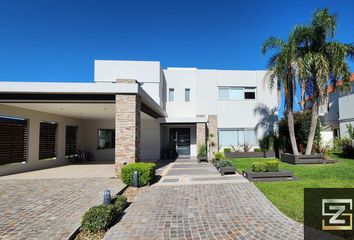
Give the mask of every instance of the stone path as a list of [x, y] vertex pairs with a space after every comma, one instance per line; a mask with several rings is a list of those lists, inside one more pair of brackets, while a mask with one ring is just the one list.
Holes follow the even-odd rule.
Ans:
[[[51, 177], [51, 179], [41, 178], [36, 172], [36, 178], [26, 179], [21, 179], [21, 176], [17, 175], [12, 180], [10, 175], [0, 179], [0, 239], [47, 239], [67, 239], [71, 234], [80, 224], [82, 214], [90, 207], [101, 203], [103, 190], [110, 189], [113, 194], [121, 190], [124, 186], [119, 180], [107, 178], [87, 178], [55, 178]], [[23, 178], [29, 178], [27, 173]]]
[[[253, 184], [249, 182], [239, 175], [222, 177], [212, 169], [213, 165], [197, 165], [192, 161], [182, 163], [178, 162], [170, 165], [164, 172], [160, 182], [138, 195], [137, 199], [127, 210], [121, 221], [107, 232], [105, 239], [197, 239], [303, 239], [303, 226], [291, 220], [278, 211]], [[201, 174], [197, 173], [196, 169], [200, 169]], [[190, 166], [180, 166], [185, 164]]]

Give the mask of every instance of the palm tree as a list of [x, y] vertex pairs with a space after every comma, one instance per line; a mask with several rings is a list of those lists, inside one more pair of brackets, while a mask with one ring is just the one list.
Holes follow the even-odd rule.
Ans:
[[277, 109], [278, 111], [277, 107], [271, 108], [262, 103], [258, 103], [254, 110], [254, 114], [260, 116], [260, 119], [257, 125], [256, 124], [256, 129], [262, 128], [263, 132], [263, 136], [269, 136], [273, 137], [276, 135], [275, 132], [276, 127], [278, 120]]
[[314, 140], [316, 126], [319, 113], [319, 105], [328, 103], [328, 85], [336, 86], [339, 79], [343, 88], [350, 91], [350, 74], [349, 67], [346, 61], [347, 57], [354, 58], [354, 44], [343, 44], [334, 40], [337, 23], [337, 16], [334, 14], [330, 14], [328, 8], [319, 10], [314, 13], [311, 23], [308, 25], [298, 27], [295, 38], [298, 46], [297, 51], [298, 58], [297, 65], [299, 74], [299, 81], [306, 84], [301, 86], [303, 91], [311, 96], [312, 106], [311, 125], [305, 155], [311, 154]]
[[267, 68], [266, 80], [268, 81], [270, 88], [274, 88], [275, 84], [279, 93], [282, 87], [285, 98], [285, 113], [288, 120], [288, 124], [289, 134], [293, 152], [296, 156], [299, 154], [296, 141], [295, 134], [294, 126], [293, 107], [294, 98], [296, 86], [296, 75], [297, 69], [296, 65], [297, 59], [297, 42], [294, 33], [291, 33], [288, 38], [287, 42], [275, 37], [271, 37], [264, 42], [262, 48], [262, 53], [265, 54], [268, 50], [272, 49], [276, 50], [275, 54], [270, 57]]

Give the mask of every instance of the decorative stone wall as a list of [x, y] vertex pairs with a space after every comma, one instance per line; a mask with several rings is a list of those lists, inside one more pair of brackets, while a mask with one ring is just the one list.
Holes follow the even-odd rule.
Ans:
[[116, 94], [115, 119], [115, 166], [117, 175], [121, 174], [120, 173], [120, 169], [123, 165], [134, 162], [139, 162], [140, 148], [141, 119], [141, 100], [140, 96], [133, 94]]
[[206, 144], [206, 123], [196, 123], [196, 138], [197, 150], [198, 150], [200, 145], [205, 144]]
[[209, 115], [208, 118], [208, 145], [210, 150], [209, 153], [209, 158], [213, 158], [214, 157], [214, 153], [218, 151], [218, 141], [217, 122], [217, 115]]

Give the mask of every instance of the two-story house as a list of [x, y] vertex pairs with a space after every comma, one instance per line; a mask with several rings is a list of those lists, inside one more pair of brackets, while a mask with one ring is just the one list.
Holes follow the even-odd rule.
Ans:
[[197, 156], [198, 146], [208, 144], [212, 153], [221, 148], [246, 144], [254, 147], [258, 145], [258, 139], [262, 134], [262, 129], [255, 129], [260, 117], [253, 112], [259, 102], [271, 108], [278, 106], [276, 90], [270, 90], [265, 82], [265, 71], [249, 71], [184, 68], [172, 68], [162, 69], [158, 61], [113, 61], [95, 60], [94, 82], [83, 83], [45, 82], [0, 82], [0, 174], [5, 174], [65, 164], [73, 149], [82, 148], [93, 152], [95, 160], [115, 160], [117, 169], [122, 165], [130, 162], [155, 160], [160, 159], [162, 150], [172, 145], [179, 155], [193, 157]]

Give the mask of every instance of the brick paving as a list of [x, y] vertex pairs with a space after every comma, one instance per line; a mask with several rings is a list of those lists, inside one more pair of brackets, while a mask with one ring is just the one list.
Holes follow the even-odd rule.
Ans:
[[[217, 181], [201, 174], [199, 178], [205, 178], [205, 184], [177, 184], [171, 185], [157, 184], [147, 189], [138, 196], [136, 201], [132, 203], [119, 223], [114, 226], [106, 233], [105, 240], [122, 239], [184, 239], [188, 240], [221, 239], [298, 239], [303, 239], [303, 226], [285, 216], [276, 209], [254, 185], [246, 180], [227, 183]], [[162, 181], [167, 179], [163, 176]]]
[[70, 235], [80, 224], [81, 217], [85, 210], [92, 206], [99, 204], [102, 200], [102, 194], [104, 190], [110, 189], [112, 193], [116, 193], [125, 186], [118, 179], [100, 178], [60, 179], [0, 179], [0, 239], [67, 239]]

